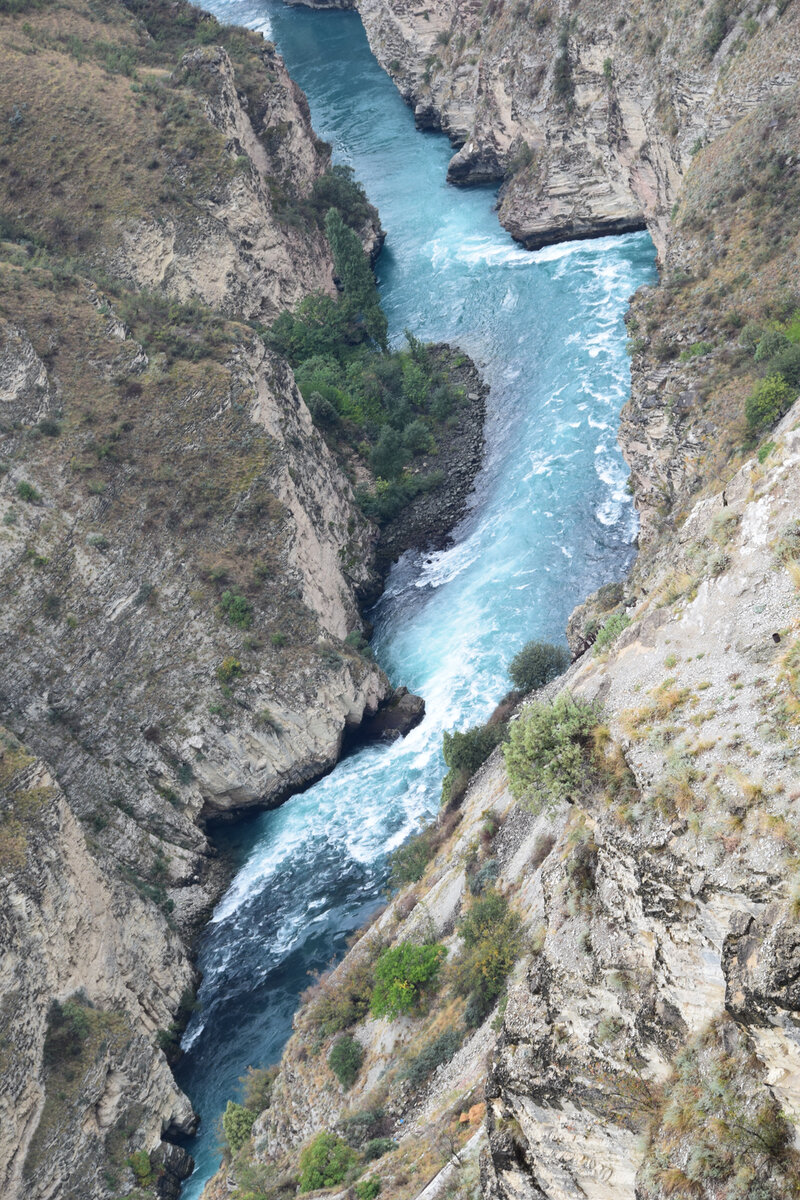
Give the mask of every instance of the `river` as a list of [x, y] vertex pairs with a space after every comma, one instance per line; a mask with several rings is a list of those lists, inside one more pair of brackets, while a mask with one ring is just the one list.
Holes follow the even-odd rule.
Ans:
[[382, 299], [394, 341], [408, 328], [423, 339], [455, 341], [477, 360], [489, 385], [486, 463], [452, 549], [428, 555], [409, 554], [392, 570], [385, 593], [373, 613], [376, 656], [391, 678], [426, 697], [426, 720], [402, 742], [365, 748], [341, 762], [328, 777], [274, 811], [243, 821], [223, 838], [238, 869], [201, 942], [199, 1009], [187, 1027], [178, 1078], [203, 1120], [190, 1148], [197, 1170], [182, 1191], [183, 1200], [195, 1200], [219, 1163], [217, 1119], [247, 1066], [277, 1061], [307, 976], [344, 952], [347, 937], [375, 909], [385, 884], [387, 853], [436, 810], [442, 774], [441, 732], [483, 721], [508, 688], [507, 663], [532, 636], [561, 641], [568, 613], [590, 590], [624, 574], [633, 553], [636, 523], [616, 436], [619, 412], [630, 385], [623, 316], [630, 293], [655, 277], [653, 246], [647, 234], [572, 243], [529, 254], [516, 245], [496, 221], [494, 189], [456, 190], [444, 183], [451, 148], [445, 136], [415, 131], [412, 115], [372, 56], [357, 14], [288, 8], [272, 0], [214, 0], [206, 5], [221, 20], [258, 29], [277, 44], [293, 77], [308, 94], [315, 130], [333, 144], [335, 160], [351, 164], [380, 213], [389, 237], [377, 265]]

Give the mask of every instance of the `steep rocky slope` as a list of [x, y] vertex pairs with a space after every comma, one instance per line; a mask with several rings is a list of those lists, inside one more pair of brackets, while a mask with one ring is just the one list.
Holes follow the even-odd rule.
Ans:
[[[795, 1123], [800, 1119], [800, 1051], [797, 1044], [797, 804], [799, 601], [800, 406], [778, 427], [770, 453], [747, 461], [728, 485], [726, 507], [719, 498], [697, 502], [674, 542], [672, 564], [653, 569], [650, 592], [595, 652], [588, 652], [511, 722], [521, 728], [566, 689], [587, 715], [589, 736], [564, 733], [539, 759], [543, 774], [526, 776], [537, 749], [531, 734], [522, 759], [507, 769], [500, 748], [474, 776], [460, 805], [450, 807], [404, 865], [418, 880], [402, 887], [337, 968], [311, 991], [251, 1139], [208, 1189], [209, 1197], [293, 1194], [299, 1151], [322, 1130], [351, 1144], [345, 1179], [378, 1177], [385, 1197], [483, 1196], [531, 1198], [789, 1197], [800, 1189]], [[447, 962], [401, 1016], [372, 1016], [387, 948], [443, 946]], [[355, 1038], [353, 1084], [331, 1070], [330, 1051]]]
[[688, 498], [704, 487], [717, 488], [742, 440], [742, 404], [754, 379], [752, 356], [742, 355], [738, 333], [748, 321], [774, 317], [796, 284], [800, 166], [796, 153], [800, 73], [800, 7], [792, 0], [775, 4], [721, 0], [709, 5], [596, 2], [449, 4], [414, 5], [398, 0], [360, 0], [359, 9], [373, 50], [413, 108], [419, 124], [444, 129], [457, 147], [448, 176], [455, 183], [501, 180], [499, 218], [527, 246], [648, 227], [660, 252], [662, 284], [633, 303], [634, 392], [622, 426], [622, 446], [631, 465], [644, 546], [684, 515]]
[[[629, 318], [633, 386], [620, 434], [642, 523], [640, 555], [629, 579], [590, 598], [569, 622], [575, 665], [510, 722], [519, 752], [508, 769], [499, 749], [402, 858], [396, 879], [407, 880], [337, 968], [309, 992], [276, 1077], [265, 1080], [250, 1138], [232, 1147], [208, 1197], [281, 1197], [331, 1184], [329, 1194], [399, 1197], [485, 1196], [518, 1200], [776, 1199], [800, 1194], [797, 1014], [797, 816], [800, 415], [798, 396], [798, 29], [797, 4], [686, 6], [548, 5], [414, 6], [362, 0], [359, 6], [373, 48], [424, 125], [444, 128], [459, 148], [449, 168], [454, 183], [503, 178], [499, 217], [527, 245], [649, 226], [659, 249], [662, 281], [634, 297]], [[583, 734], [558, 725], [558, 696], [567, 694], [583, 716]], [[404, 1002], [386, 1014], [385, 982], [390, 966]]]
[[[101, 1196], [174, 1191], [187, 1159], [170, 1144], [194, 1119], [167, 1066], [192, 1001], [191, 940], [224, 881], [206, 827], [254, 805], [273, 805], [335, 764], [345, 734], [390, 699], [390, 683], [362, 647], [360, 603], [379, 586], [375, 527], [363, 514], [341, 462], [316, 429], [286, 361], [267, 346], [265, 325], [313, 292], [333, 303], [338, 291], [317, 186], [350, 187], [330, 171], [329, 149], [313, 135], [306, 102], [270, 44], [181, 3], [23, 3], [0, 4], [0, 433], [0, 718], [5, 725], [0, 814], [0, 873], [3, 879], [3, 1109], [0, 1186], [4, 1196]], [[373, 251], [382, 238], [374, 210], [361, 203], [354, 244]], [[382, 723], [396, 729], [419, 717], [419, 706], [407, 699]]]

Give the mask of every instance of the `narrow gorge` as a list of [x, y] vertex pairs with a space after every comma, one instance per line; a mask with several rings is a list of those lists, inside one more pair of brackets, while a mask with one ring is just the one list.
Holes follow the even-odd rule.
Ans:
[[[0, 595], [0, 796], [0, 1186], [8, 1196], [276, 1200], [321, 1192], [338, 1198], [782, 1200], [800, 1194], [797, 903], [800, 292], [799, 19], [795, 0], [623, 6], [615, 0], [413, 7], [397, 0], [287, 8], [273, 0], [218, 0], [211, 16], [178, 0], [0, 0]], [[407, 736], [363, 743], [386, 726]]]

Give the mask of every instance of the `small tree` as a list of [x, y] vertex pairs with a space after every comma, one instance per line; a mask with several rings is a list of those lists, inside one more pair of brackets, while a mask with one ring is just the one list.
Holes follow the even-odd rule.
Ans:
[[330, 1067], [345, 1090], [349, 1090], [355, 1082], [364, 1059], [364, 1048], [358, 1040], [349, 1034], [338, 1039], [331, 1050], [328, 1061]]
[[756, 431], [767, 426], [772, 426], [789, 408], [796, 397], [796, 391], [781, 375], [770, 375], [761, 381], [745, 404], [745, 414], [750, 431]]
[[599, 714], [595, 706], [564, 691], [553, 704], [531, 703], [512, 725], [510, 738], [504, 749], [505, 758], [512, 794], [518, 799], [524, 799], [536, 811], [540, 811], [545, 802], [562, 799], [579, 790], [585, 781], [587, 770], [587, 751], [592, 731], [598, 723]]
[[222, 1117], [223, 1132], [227, 1143], [233, 1154], [237, 1153], [249, 1138], [257, 1113], [229, 1099]]
[[379, 957], [375, 966], [375, 983], [371, 1006], [374, 1016], [388, 1016], [392, 1018], [409, 1013], [418, 1004], [424, 990], [435, 981], [447, 952], [445, 947], [438, 944], [417, 945], [409, 942], [402, 942], [396, 946], [384, 950]]
[[565, 647], [537, 640], [531, 640], [514, 656], [509, 666], [509, 675], [515, 687], [520, 691], [527, 693], [542, 687], [563, 672], [569, 664], [569, 656]]
[[344, 1140], [333, 1134], [324, 1131], [319, 1133], [300, 1155], [299, 1164], [300, 1168], [299, 1189], [303, 1192], [336, 1186], [343, 1182], [348, 1171], [356, 1164], [356, 1153]]

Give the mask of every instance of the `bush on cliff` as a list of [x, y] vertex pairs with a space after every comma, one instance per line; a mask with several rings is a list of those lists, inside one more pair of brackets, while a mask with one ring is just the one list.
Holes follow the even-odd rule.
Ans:
[[452, 966], [452, 980], [456, 994], [469, 996], [464, 1020], [468, 1027], [476, 1026], [485, 1018], [501, 993], [507, 977], [520, 953], [520, 918], [509, 906], [505, 897], [492, 888], [474, 900], [458, 928], [465, 946], [462, 955]]
[[432, 829], [427, 829], [411, 838], [394, 852], [391, 858], [390, 888], [398, 888], [412, 882], [417, 882], [421, 879], [427, 865], [435, 852], [436, 848]]
[[302, 1152], [299, 1161], [300, 1170], [299, 1183], [299, 1191], [305, 1192], [339, 1185], [344, 1181], [348, 1173], [356, 1165], [356, 1153], [344, 1140], [333, 1134], [324, 1131], [319, 1133]]
[[770, 375], [761, 381], [746, 402], [745, 414], [749, 428], [754, 432], [773, 425], [783, 416], [796, 398], [797, 392], [781, 375]]
[[562, 673], [569, 664], [569, 654], [565, 647], [537, 640], [531, 640], [512, 658], [508, 671], [515, 688], [522, 692], [527, 693], [542, 687]]
[[222, 1124], [224, 1136], [228, 1146], [233, 1154], [237, 1153], [250, 1137], [251, 1131], [257, 1115], [255, 1112], [236, 1102], [229, 1100], [222, 1116]]
[[464, 731], [445, 732], [443, 736], [443, 755], [449, 770], [442, 784], [442, 804], [455, 807], [463, 797], [470, 779], [475, 772], [488, 758], [492, 752], [507, 736], [508, 724], [502, 721], [473, 727]]
[[599, 720], [599, 712], [593, 704], [564, 692], [552, 704], [534, 703], [527, 706], [512, 725], [510, 739], [503, 750], [512, 794], [535, 812], [539, 812], [545, 805], [567, 797], [580, 791], [586, 780], [591, 735]]
[[433, 1072], [441, 1065], [449, 1061], [461, 1046], [463, 1039], [463, 1031], [455, 1030], [448, 1030], [425, 1045], [422, 1049], [409, 1063], [404, 1072], [405, 1077], [409, 1080], [412, 1088], [417, 1089], [422, 1086]]
[[364, 1057], [364, 1048], [357, 1039], [349, 1035], [345, 1035], [337, 1040], [329, 1054], [328, 1061], [330, 1067], [345, 1090], [349, 1090], [354, 1083], [359, 1073]]
[[376, 962], [374, 972], [374, 986], [371, 1008], [373, 1015], [393, 1018], [410, 1013], [420, 1002], [425, 992], [434, 985], [447, 952], [444, 946], [437, 944], [418, 945], [408, 942], [402, 942], [395, 946], [384, 950]]
[[362, 958], [352, 963], [345, 973], [342, 967], [333, 978], [324, 978], [300, 997], [309, 1004], [309, 1022], [327, 1036], [343, 1031], [363, 1018], [369, 1010], [372, 996], [372, 962], [367, 958]]
[[348, 226], [357, 231], [363, 228], [375, 213], [367, 198], [364, 188], [354, 177], [353, 168], [343, 164], [336, 164], [316, 180], [313, 186], [310, 200], [311, 208], [322, 225], [326, 215], [331, 208], [337, 209]]

